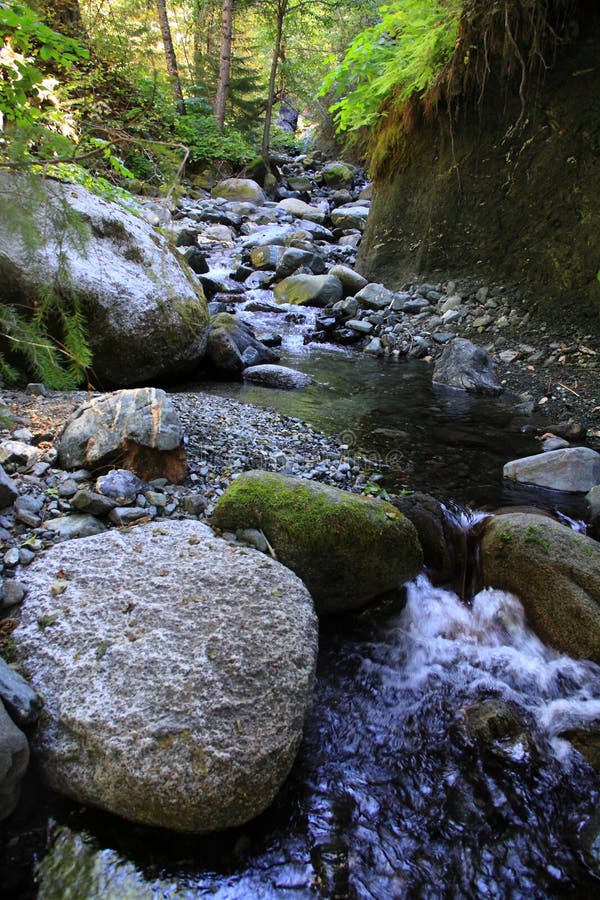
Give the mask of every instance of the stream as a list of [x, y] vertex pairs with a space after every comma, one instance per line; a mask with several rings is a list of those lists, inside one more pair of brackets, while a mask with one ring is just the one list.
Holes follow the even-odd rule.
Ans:
[[[527, 897], [592, 896], [600, 882], [588, 865], [592, 853], [598, 871], [598, 777], [560, 734], [600, 719], [600, 666], [562, 656], [544, 646], [526, 626], [520, 601], [508, 594], [488, 588], [467, 604], [420, 576], [394, 601], [361, 614], [322, 621], [316, 691], [301, 750], [289, 778], [270, 810], [244, 827], [207, 837], [176, 835], [143, 827], [47, 795], [32, 781], [19, 814], [24, 835], [9, 851], [8, 897], [47, 900], [101, 900], [216, 897], [222, 900], [268, 900], [286, 897], [366, 898]], [[511, 400], [483, 399], [431, 386], [431, 366], [423, 362], [395, 363], [321, 345], [304, 346], [297, 322], [284, 335], [282, 362], [312, 374], [318, 383], [302, 391], [275, 391], [234, 383], [204, 383], [196, 387], [298, 416], [328, 433], [339, 433], [351, 453], [365, 452], [389, 488], [411, 487], [482, 508], [516, 501], [500, 477], [504, 461], [537, 450]], [[265, 330], [283, 330], [268, 314], [257, 323]], [[536, 495], [537, 506], [556, 506], [557, 496]]]

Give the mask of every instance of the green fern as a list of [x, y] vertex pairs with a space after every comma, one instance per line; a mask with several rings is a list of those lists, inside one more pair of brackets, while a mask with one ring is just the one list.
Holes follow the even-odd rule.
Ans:
[[403, 104], [413, 93], [422, 94], [432, 88], [455, 46], [464, 0], [398, 0], [380, 8], [381, 21], [376, 25], [361, 32], [350, 45], [342, 61], [334, 67], [325, 80], [321, 92], [322, 96], [330, 92], [341, 98], [331, 106], [339, 131], [352, 131], [374, 124], [382, 114], [382, 108], [388, 100]]

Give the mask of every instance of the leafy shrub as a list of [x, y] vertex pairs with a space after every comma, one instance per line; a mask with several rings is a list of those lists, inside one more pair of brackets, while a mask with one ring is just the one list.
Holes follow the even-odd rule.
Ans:
[[215, 118], [211, 115], [186, 114], [178, 119], [175, 126], [176, 133], [183, 143], [190, 149], [190, 161], [194, 163], [205, 162], [215, 159], [223, 160], [238, 164], [245, 162], [252, 157], [253, 151], [248, 141], [241, 133], [234, 129], [226, 127], [220, 132]]

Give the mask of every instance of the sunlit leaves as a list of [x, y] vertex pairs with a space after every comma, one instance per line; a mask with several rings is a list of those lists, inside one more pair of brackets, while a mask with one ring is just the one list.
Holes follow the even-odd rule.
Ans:
[[460, 0], [397, 0], [392, 4], [380, 7], [381, 21], [374, 26], [363, 30], [350, 45], [341, 63], [335, 66], [324, 81], [322, 94], [329, 92], [340, 98], [331, 108], [340, 131], [353, 130], [374, 124], [380, 116], [383, 105], [391, 98], [403, 103], [414, 93], [421, 94], [431, 89], [454, 48], [463, 4]]

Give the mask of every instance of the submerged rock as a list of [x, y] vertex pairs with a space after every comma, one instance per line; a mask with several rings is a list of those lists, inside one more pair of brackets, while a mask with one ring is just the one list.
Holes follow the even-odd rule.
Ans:
[[14, 638], [33, 686], [43, 694], [46, 709], [33, 747], [48, 786], [80, 802], [95, 805], [134, 821], [189, 832], [209, 832], [241, 824], [262, 812], [271, 802], [291, 768], [311, 698], [317, 647], [316, 622], [309, 593], [294, 574], [255, 550], [233, 546], [217, 538], [207, 526], [191, 521], [168, 522], [106, 533], [94, 538], [54, 546], [27, 569], [28, 597]]
[[163, 390], [153, 388], [141, 388], [114, 392], [95, 397], [77, 409], [66, 422], [56, 440], [61, 465], [68, 469], [86, 468], [94, 471], [111, 466], [117, 460], [123, 469], [129, 469], [145, 480], [166, 476], [173, 484], [182, 481], [187, 472], [186, 456], [183, 447], [183, 430], [170, 400]]
[[230, 530], [260, 528], [282, 563], [292, 569], [306, 584], [314, 600], [318, 612], [325, 613], [362, 608], [380, 594], [397, 588], [417, 574], [422, 564], [422, 553], [414, 526], [391, 504], [343, 491], [323, 484], [263, 471], [252, 471], [241, 474], [217, 502], [212, 521], [216, 527]]
[[449, 343], [436, 363], [433, 374], [433, 381], [478, 394], [497, 395], [501, 393], [504, 388], [495, 381], [495, 365], [491, 357], [486, 350], [463, 338], [456, 338]]
[[547, 517], [528, 513], [509, 513], [486, 520], [481, 546], [481, 562], [484, 585], [513, 592], [521, 599], [531, 626], [542, 639], [558, 650], [577, 658], [588, 658], [600, 663], [600, 545], [595, 541]]

